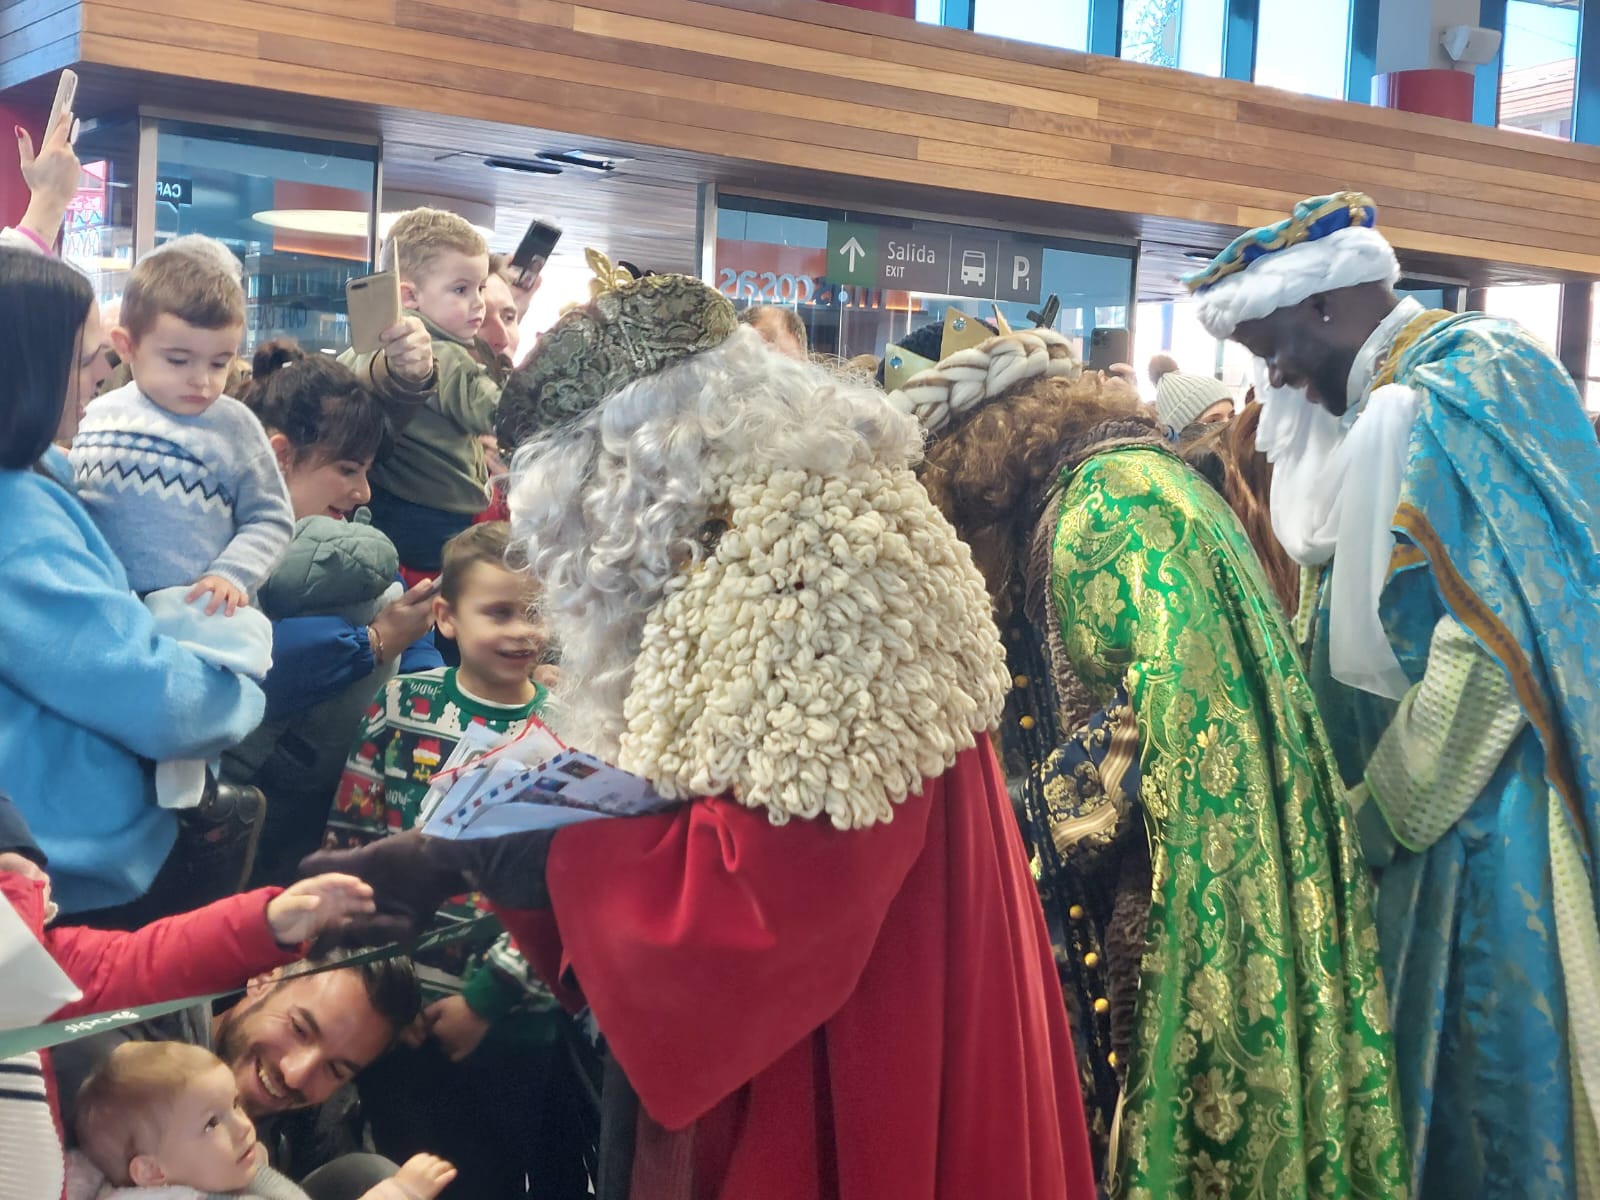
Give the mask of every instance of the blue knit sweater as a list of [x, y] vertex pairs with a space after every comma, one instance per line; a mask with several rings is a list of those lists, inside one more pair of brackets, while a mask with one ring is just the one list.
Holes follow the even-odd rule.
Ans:
[[291, 543], [294, 523], [290, 500], [265, 431], [253, 413], [240, 402], [223, 395], [202, 412], [184, 417], [165, 411], [130, 383], [93, 401], [69, 452], [80, 498], [123, 563], [133, 589], [139, 593], [191, 584], [206, 574], [222, 577], [255, 595]]
[[33, 471], [0, 471], [0, 694], [0, 790], [11, 795], [49, 859], [56, 901], [67, 914], [131, 901], [146, 892], [175, 839], [175, 817], [156, 806], [152, 774], [142, 759], [208, 758], [244, 738], [261, 720], [264, 698], [255, 683], [209, 665], [153, 631], [151, 615], [130, 590], [123, 567], [73, 492], [66, 456], [51, 448]]

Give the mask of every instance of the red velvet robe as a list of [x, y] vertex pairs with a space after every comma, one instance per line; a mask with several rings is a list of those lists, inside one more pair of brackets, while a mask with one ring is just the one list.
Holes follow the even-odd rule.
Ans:
[[[701, 799], [656, 817], [586, 823], [564, 829], [551, 843], [547, 871], [551, 910], [501, 913], [524, 952], [546, 977], [580, 989], [649, 1117], [669, 1130], [693, 1129], [694, 1200], [1090, 1200], [1094, 1187], [1070, 1037], [1047, 934], [1001, 773], [987, 738], [897, 808], [892, 823], [844, 833], [824, 821], [793, 820], [784, 826], [726, 799]], [[652, 1200], [652, 1181], [635, 1172], [633, 1200]]]

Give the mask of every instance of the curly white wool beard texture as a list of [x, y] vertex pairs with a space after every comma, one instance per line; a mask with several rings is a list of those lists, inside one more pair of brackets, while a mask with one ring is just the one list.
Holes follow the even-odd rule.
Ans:
[[[755, 331], [743, 328], [727, 342], [620, 390], [590, 415], [523, 445], [514, 458], [510, 504], [515, 537], [543, 591], [540, 606], [561, 654], [561, 677], [548, 716], [567, 742], [636, 771], [673, 796], [731, 792], [781, 821], [799, 813], [854, 827], [889, 817], [895, 804], [998, 720], [1009, 681], [987, 594], [970, 556], [911, 474], [923, 441], [917, 422], [855, 379], [772, 354]], [[713, 546], [707, 518], [725, 519], [728, 528]]]
[[999, 718], [1009, 678], [984, 583], [970, 556], [910, 471], [866, 464], [844, 478], [787, 470], [724, 477], [715, 489], [731, 509], [730, 525], [710, 557], [675, 580], [648, 619], [627, 702], [619, 765], [649, 778], [669, 798], [730, 793], [745, 806], [766, 810], [774, 823], [825, 816], [841, 830], [892, 820], [893, 807], [926, 778], [939, 776]]

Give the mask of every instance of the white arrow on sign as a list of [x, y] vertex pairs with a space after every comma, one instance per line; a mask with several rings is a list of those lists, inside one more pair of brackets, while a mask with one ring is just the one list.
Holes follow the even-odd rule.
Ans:
[[848, 270], [853, 273], [856, 269], [857, 258], [868, 254], [865, 249], [853, 235], [839, 250], [840, 254], [848, 256]]

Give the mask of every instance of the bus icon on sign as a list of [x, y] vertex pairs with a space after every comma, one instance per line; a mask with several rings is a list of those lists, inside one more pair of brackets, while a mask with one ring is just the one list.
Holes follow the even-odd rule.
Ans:
[[961, 284], [981, 287], [985, 286], [987, 277], [987, 257], [985, 252], [977, 250], [965, 250], [962, 256], [960, 271]]

